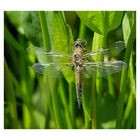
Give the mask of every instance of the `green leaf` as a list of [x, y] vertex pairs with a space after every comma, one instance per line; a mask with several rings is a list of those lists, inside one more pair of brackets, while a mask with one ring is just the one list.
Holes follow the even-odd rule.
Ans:
[[21, 25], [21, 21], [20, 23], [21, 20], [20, 20], [21, 16], [22, 12], [16, 11], [7, 11], [5, 12], [8, 17], [10, 21], [16, 28], [20, 26]]
[[[48, 25], [50, 26], [48, 26], [51, 38], [51, 42], [52, 50], [64, 53], [68, 53], [72, 50], [72, 46], [70, 46], [71, 42], [73, 41], [72, 34], [70, 27], [65, 23], [65, 18], [64, 20], [63, 13], [61, 12], [55, 12], [51, 13], [48, 13], [47, 17], [48, 16], [49, 16], [50, 20], [47, 21], [49, 22]], [[69, 71], [63, 72], [63, 73], [67, 81], [70, 83], [74, 81], [74, 72], [73, 74], [72, 70], [67, 70]], [[52, 22], [51, 20], [52, 18]]]
[[[43, 128], [44, 130], [45, 124], [45, 118], [44, 114], [40, 113], [40, 112], [36, 110], [32, 113], [34, 113], [36, 124], [38, 129], [39, 127], [40, 129]], [[41, 121], [38, 121], [39, 120]]]
[[42, 34], [40, 26], [39, 17], [37, 12], [23, 12], [21, 18], [21, 24], [23, 27], [25, 36], [31, 41], [33, 45], [38, 46], [43, 46], [42, 39]]
[[84, 24], [88, 27], [93, 31], [98, 33], [101, 34], [105, 35], [106, 34], [110, 31], [113, 30], [119, 26], [121, 22], [123, 14], [123, 12], [119, 11], [120, 12], [116, 11], [117, 12], [109, 11], [78, 11], [77, 13], [80, 18]]
[[97, 104], [97, 110], [98, 116], [98, 120], [103, 123], [103, 122], [107, 122], [113, 120], [115, 120], [117, 113], [117, 107], [115, 103], [115, 101], [112, 96], [108, 94], [109, 95], [107, 95], [101, 98], [103, 99], [99, 100], [101, 101], [100, 104]]
[[51, 47], [50, 45], [50, 41], [48, 29], [46, 18], [45, 13], [44, 11], [40, 11], [39, 13], [39, 17], [40, 21], [41, 29], [43, 41], [43, 47], [46, 48], [47, 51], [50, 51]]
[[124, 17], [122, 25], [123, 33], [125, 44], [127, 44], [129, 39], [129, 38], [133, 38], [131, 39], [134, 40], [136, 36], [136, 21], [135, 12], [126, 12], [124, 16]]
[[[4, 128], [29, 128], [27, 129], [37, 128], [53, 129], [60, 128], [74, 128], [79, 129], [83, 128], [87, 129], [96, 128], [101, 128], [105, 129], [114, 128], [117, 123], [117, 128], [136, 128], [136, 107], [135, 84], [136, 80], [135, 75], [135, 57], [136, 49], [135, 45], [136, 29], [136, 13], [132, 11], [125, 12], [124, 15], [116, 12], [101, 12], [93, 11], [92, 14], [96, 12], [96, 20], [90, 19], [92, 26], [93, 22], [96, 30], [87, 27], [83, 20], [79, 20], [76, 13], [69, 12], [65, 18], [64, 12], [43, 11], [35, 12], [4, 11], [4, 16], [4, 47], [5, 51], [4, 74], [4, 94], [5, 99], [4, 104]], [[73, 71], [65, 74], [64, 78], [54, 78], [49, 75], [42, 76], [34, 73], [30, 63], [35, 62], [34, 57], [29, 58], [25, 51], [24, 47], [28, 44], [44, 47], [42, 48], [38, 47], [37, 49], [42, 49], [44, 48], [48, 51], [52, 50], [64, 53], [72, 52], [73, 48], [72, 43], [74, 38], [86, 39], [87, 45], [86, 49], [93, 51], [102, 48], [107, 47], [106, 44], [115, 40], [122, 40], [122, 28], [124, 37], [126, 48], [120, 55], [112, 59], [123, 59], [127, 64], [129, 69], [123, 70], [122, 75], [118, 74], [112, 75], [112, 81], [104, 78], [100, 78], [97, 73], [89, 79], [85, 79], [87, 75], [83, 75], [83, 80], [82, 105], [81, 109], [77, 109], [75, 82], [74, 76], [71, 75]], [[52, 60], [56, 59], [42, 54], [37, 56], [38, 62], [46, 63], [46, 59]], [[121, 18], [119, 14], [124, 17], [123, 22], [123, 28], [118, 23]], [[93, 60], [102, 61], [102, 57], [98, 57]], [[61, 58], [55, 62], [61, 62]], [[119, 28], [113, 30], [113, 29], [119, 26]], [[89, 12], [85, 11], [84, 14]], [[98, 14], [102, 15], [101, 18]], [[114, 90], [113, 94], [110, 93]], [[117, 122], [116, 120], [116, 114], [117, 116]], [[108, 33], [111, 29], [112, 31]]]
[[92, 107], [92, 99], [93, 101], [92, 94], [92, 87], [91, 89], [92, 85], [92, 82], [88, 82], [93, 80], [90, 78], [86, 78], [86, 76], [83, 80], [83, 91], [82, 98], [82, 102], [84, 106], [84, 110], [86, 110], [83, 112], [87, 113], [84, 115], [88, 114], [87, 115], [90, 120], [92, 119], [92, 112], [93, 114], [92, 110], [93, 112]]

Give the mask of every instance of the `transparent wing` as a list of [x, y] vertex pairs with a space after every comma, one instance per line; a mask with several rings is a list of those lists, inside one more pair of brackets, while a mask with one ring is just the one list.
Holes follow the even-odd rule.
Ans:
[[65, 53], [56, 52], [52, 51], [47, 52], [44, 48], [34, 47], [29, 47], [28, 49], [27, 47], [27, 52], [32, 55], [36, 56], [39, 62], [42, 63], [59, 63], [66, 62], [64, 63], [72, 62], [72, 55], [69, 55]]
[[114, 44], [113, 43], [111, 48], [109, 48], [96, 50], [92, 52], [89, 52], [84, 55], [84, 58], [91, 57], [89, 56], [94, 56], [100, 54], [104, 54], [102, 55], [107, 54], [111, 56], [115, 56], [119, 54], [125, 47], [125, 45], [123, 41], [118, 41], [116, 42]]
[[72, 65], [69, 63], [62, 63], [58, 65], [54, 63], [40, 64], [42, 63], [36, 63], [32, 66], [36, 73], [37, 72], [41, 74], [49, 75], [53, 77], [63, 77], [63, 72], [68, 71], [66, 72], [71, 71], [72, 71]]
[[92, 75], [96, 73], [94, 72], [98, 72], [100, 75], [101, 76], [106, 76], [110, 74], [116, 73], [122, 70], [122, 69], [127, 67], [127, 64], [125, 62], [121, 61], [110, 61], [106, 62], [96, 62], [98, 63], [94, 62], [84, 64], [84, 68], [85, 72], [88, 76], [94, 76]]

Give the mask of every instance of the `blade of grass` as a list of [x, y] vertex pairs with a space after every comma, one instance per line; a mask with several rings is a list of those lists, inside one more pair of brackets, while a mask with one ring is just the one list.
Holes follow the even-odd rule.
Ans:
[[43, 39], [43, 43], [44, 49], [45, 47], [48, 51], [51, 50], [50, 42], [48, 29], [47, 26], [46, 18], [45, 13], [44, 11], [40, 11], [39, 13], [39, 17], [41, 26], [42, 36]]
[[17, 113], [16, 98], [15, 93], [13, 87], [11, 78], [10, 71], [7, 64], [6, 60], [4, 58], [4, 83], [5, 87], [4, 85], [5, 89], [4, 88], [5, 92], [5, 96], [7, 101], [8, 109], [9, 107], [9, 112], [10, 118], [9, 116], [10, 122], [10, 127], [15, 129], [18, 128], [18, 118]]

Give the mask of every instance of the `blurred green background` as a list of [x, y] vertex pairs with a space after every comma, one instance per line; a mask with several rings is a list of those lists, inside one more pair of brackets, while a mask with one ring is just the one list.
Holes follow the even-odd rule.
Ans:
[[[57, 129], [55, 128], [64, 129], [70, 128], [77, 129], [100, 129], [117, 128], [136, 129], [136, 49], [136, 11], [5, 11], [4, 14], [4, 128], [13, 128], [22, 129], [26, 128], [35, 129]], [[72, 53], [73, 47], [73, 42], [78, 38], [86, 40], [87, 44], [86, 49], [94, 51], [95, 50], [106, 47], [111, 47], [107, 45], [116, 41], [121, 40], [125, 42], [126, 48], [125, 50], [113, 59], [117, 59], [125, 61], [127, 64], [127, 69], [124, 69], [120, 72], [103, 78], [94, 76], [88, 79], [84, 79], [82, 102], [82, 107], [78, 110], [76, 98], [76, 92], [74, 74], [70, 73], [64, 73], [64, 78], [55, 78], [35, 73], [32, 66], [36, 61], [35, 57], [27, 53], [26, 48], [30, 46], [44, 47], [47, 51], [51, 50]]]

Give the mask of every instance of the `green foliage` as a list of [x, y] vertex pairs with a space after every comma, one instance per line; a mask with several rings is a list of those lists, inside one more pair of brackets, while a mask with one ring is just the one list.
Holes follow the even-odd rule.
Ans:
[[39, 19], [38, 14], [37, 12], [22, 12], [21, 19], [20, 18], [22, 28], [23, 28], [25, 36], [31, 41], [33, 45], [38, 46], [43, 46], [42, 39], [42, 35], [41, 30], [40, 23]]
[[[136, 37], [136, 12], [132, 11], [127, 12], [123, 11], [80, 11], [74, 12], [68, 11], [62, 12], [54, 11], [56, 12], [50, 11], [31, 12], [6, 11], [4, 14], [4, 57], [5, 57], [4, 66], [4, 128], [47, 128], [47, 129], [60, 128], [64, 129], [67, 128], [108, 128], [136, 128], [136, 91], [135, 87], [136, 79], [135, 73], [136, 69], [136, 49], [135, 45]], [[79, 110], [77, 106], [76, 95], [75, 78], [73, 70], [63, 72], [63, 78], [56, 78], [49, 76], [37, 74], [33, 71], [32, 64], [36, 62], [36, 58], [26, 52], [27, 47], [33, 46], [42, 47], [49, 51], [51, 50], [68, 54], [73, 52], [73, 42], [78, 38], [87, 40], [87, 49], [93, 51], [102, 48], [108, 47], [108, 43], [120, 40], [124, 40], [126, 47], [125, 51], [112, 59], [117, 59], [125, 61], [127, 64], [127, 69], [123, 69], [122, 74], [121, 72], [102, 78], [99, 73], [93, 75], [93, 77], [89, 78], [84, 77], [83, 82], [82, 106]], [[45, 62], [45, 57], [37, 53], [37, 58], [39, 62]], [[96, 61], [103, 61], [104, 57], [100, 56], [95, 58]]]
[[[125, 82], [128, 78], [128, 70], [131, 70], [132, 73], [134, 73], [134, 75], [132, 74], [129, 79], [131, 83], [134, 82], [131, 86], [130, 88], [131, 92], [130, 91], [129, 97], [130, 95], [132, 99], [130, 99], [134, 101], [136, 97], [135, 93], [135, 82], [137, 82], [133, 79], [135, 79], [135, 70], [133, 63], [132, 64], [133, 55], [130, 54], [133, 53], [133, 46], [136, 36], [136, 13], [134, 12], [126, 12], [124, 18], [122, 28], [123, 28], [124, 36], [124, 40], [126, 44], [127, 47], [124, 59], [124, 61], [128, 64], [129, 68], [130, 69], [124, 69], [122, 73], [121, 81], [120, 86], [120, 94], [118, 103], [119, 103], [118, 109], [117, 124], [117, 128], [123, 128], [123, 118], [124, 104], [125, 92], [127, 87], [125, 83]], [[133, 108], [134, 107], [135, 108], [135, 102], [132, 102], [132, 103], [131, 107]], [[137, 120], [134, 118], [132, 122], [131, 122], [133, 126], [135, 122]], [[131, 65], [130, 62], [130, 58], [131, 60]], [[135, 113], [135, 109], [133, 110]], [[134, 89], [132, 89], [133, 87]], [[132, 94], [134, 95], [131, 95]]]
[[110, 31], [118, 27], [120, 24], [123, 16], [123, 12], [118, 11], [120, 12], [111, 11], [113, 12], [107, 11], [98, 11], [93, 12], [80, 11], [81, 12], [77, 12], [79, 16], [83, 23], [87, 26], [93, 31], [97, 33], [105, 35], [106, 34]]

